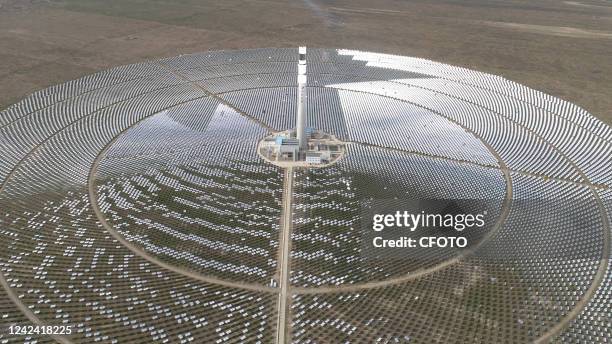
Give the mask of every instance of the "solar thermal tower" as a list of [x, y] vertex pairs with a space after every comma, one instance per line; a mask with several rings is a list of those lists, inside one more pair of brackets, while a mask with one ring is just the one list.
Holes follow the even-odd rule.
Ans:
[[307, 81], [306, 70], [306, 47], [299, 47], [298, 77], [298, 97], [297, 116], [296, 133], [301, 152], [307, 150], [306, 123], [306, 85]]

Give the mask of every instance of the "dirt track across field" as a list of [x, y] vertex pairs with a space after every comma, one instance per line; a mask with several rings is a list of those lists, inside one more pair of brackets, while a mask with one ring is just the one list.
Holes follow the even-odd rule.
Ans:
[[0, 108], [4, 108], [36, 90], [114, 66], [198, 51], [263, 47], [291, 47], [303, 44], [313, 47], [338, 47], [422, 57], [499, 75], [578, 104], [612, 125], [612, 44], [612, 2], [600, 0], [575, 1], [537, 0], [381, 0], [375, 2], [366, 0], [222, 0], [0, 0]]

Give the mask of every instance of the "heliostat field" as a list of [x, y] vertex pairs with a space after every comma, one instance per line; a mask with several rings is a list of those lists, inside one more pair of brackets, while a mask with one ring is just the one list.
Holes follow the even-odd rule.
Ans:
[[[306, 94], [307, 126], [335, 136], [344, 146], [343, 156], [332, 165], [315, 168], [276, 166], [258, 155], [258, 143], [267, 136], [294, 128], [298, 94], [298, 49], [259, 49], [193, 54], [115, 68], [38, 92], [0, 113], [0, 280], [3, 290], [0, 302], [4, 324], [72, 325], [71, 335], [0, 336], [0, 342], [17, 342], [202, 343], [302, 343], [603, 342], [611, 340], [612, 279], [610, 245], [612, 202], [612, 129], [577, 106], [499, 77], [417, 58], [345, 50], [309, 49]], [[410, 257], [404, 260], [372, 260], [361, 255], [361, 204], [370, 199], [486, 199], [494, 210], [495, 221], [473, 249]]]

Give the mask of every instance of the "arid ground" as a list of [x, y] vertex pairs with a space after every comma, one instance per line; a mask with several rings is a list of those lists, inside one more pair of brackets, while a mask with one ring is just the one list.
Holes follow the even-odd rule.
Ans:
[[612, 2], [599, 0], [572, 1], [534, 0], [286, 0], [45, 0], [0, 0], [0, 108], [4, 108], [36, 90], [114, 66], [197, 51], [261, 47], [285, 47], [303, 44], [314, 47], [347, 48], [422, 57], [500, 75], [578, 104], [612, 125]]

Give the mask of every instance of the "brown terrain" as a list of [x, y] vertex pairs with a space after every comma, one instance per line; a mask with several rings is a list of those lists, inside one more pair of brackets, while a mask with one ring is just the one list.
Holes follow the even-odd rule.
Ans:
[[0, 0], [0, 110], [39, 89], [114, 66], [198, 51], [262, 47], [286, 47], [304, 44], [313, 47], [346, 48], [422, 57], [499, 75], [578, 104], [608, 123], [612, 125], [612, 2], [600, 0], [571, 1], [531, 0], [256, 0]]

